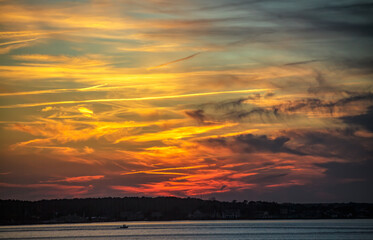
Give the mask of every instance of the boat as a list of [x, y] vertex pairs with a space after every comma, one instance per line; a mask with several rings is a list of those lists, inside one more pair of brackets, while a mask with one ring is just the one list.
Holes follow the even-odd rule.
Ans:
[[121, 226], [119, 227], [123, 229], [128, 228], [128, 225], [122, 224], [124, 225]]

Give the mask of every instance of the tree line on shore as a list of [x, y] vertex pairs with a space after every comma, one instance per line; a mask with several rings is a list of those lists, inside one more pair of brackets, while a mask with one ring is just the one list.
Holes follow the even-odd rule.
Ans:
[[63, 199], [32, 201], [10, 200], [0, 200], [0, 224], [4, 225], [17, 224], [60, 223], [87, 222], [122, 221], [133, 221], [176, 220], [251, 219], [319, 219], [342, 218], [373, 218], [373, 204], [367, 203], [323, 203], [305, 204], [283, 203], [256, 201], [246, 201], [239, 202], [234, 200], [230, 202], [218, 201], [213, 199], [205, 200], [193, 198], [159, 197], [134, 197], [114, 198], [109, 197], [105, 198]]

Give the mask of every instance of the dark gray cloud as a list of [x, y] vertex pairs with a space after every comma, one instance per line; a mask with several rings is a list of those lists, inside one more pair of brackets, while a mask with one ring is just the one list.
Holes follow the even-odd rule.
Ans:
[[[314, 165], [323, 173], [320, 177], [316, 178], [304, 185], [291, 185], [284, 187], [271, 188], [261, 187], [259, 191], [256, 189], [249, 189], [238, 192], [218, 193], [212, 194], [219, 199], [228, 200], [234, 199], [241, 200], [247, 199], [254, 200], [276, 201], [283, 202], [289, 202], [289, 198], [293, 202], [303, 202], [307, 203], [316, 202], [373, 202], [373, 193], [370, 189], [373, 184], [373, 176], [371, 173], [373, 169], [373, 161], [371, 159], [357, 163], [345, 162], [337, 162], [319, 163]], [[291, 172], [281, 172], [275, 169], [269, 169], [269, 172], [263, 172], [244, 180], [250, 183], [255, 183], [265, 187], [266, 184], [281, 183], [288, 183], [291, 178]]]
[[373, 73], [373, 58], [363, 57], [365, 58], [352, 58], [338, 59], [334, 61], [342, 67], [342, 68], [346, 69], [346, 68], [350, 70], [357, 71], [364, 73], [368, 73], [369, 74]]
[[317, 86], [315, 86], [308, 88], [308, 92], [311, 93], [316, 94], [322, 92], [334, 92], [338, 91], [338, 89], [328, 83], [324, 75], [320, 72], [316, 72], [316, 76], [315, 79], [317, 83]]
[[204, 110], [200, 109], [197, 110], [185, 111], [185, 114], [198, 122], [198, 123], [203, 124], [205, 122], [206, 118], [206, 116], [204, 114]]
[[[286, 184], [291, 182], [295, 173], [286, 168], [282, 170], [281, 166], [287, 166], [287, 163], [275, 162], [270, 163], [262, 162], [262, 167], [250, 165], [248, 168], [259, 168], [259, 175], [249, 176], [240, 180], [257, 184], [261, 186], [271, 185], [275, 182], [280, 183], [284, 183], [285, 187], [279, 187], [269, 188], [263, 187], [260, 192], [256, 189], [245, 190], [237, 195], [237, 199], [245, 199], [245, 197], [254, 200], [287, 201], [289, 198], [296, 202], [319, 202], [348, 201], [364, 202], [373, 201], [373, 195], [370, 189], [373, 183], [373, 176], [371, 173], [373, 169], [373, 147], [373, 138], [365, 138], [354, 135], [355, 129], [339, 129], [335, 130], [296, 130], [284, 132], [282, 136], [271, 139], [267, 136], [263, 135], [254, 135], [250, 134], [231, 137], [210, 139], [202, 143], [212, 147], [226, 147], [237, 153], [254, 153], [259, 152], [278, 153], [282, 152], [296, 155], [300, 157], [305, 156], [304, 164], [306, 161], [306, 156], [319, 156], [332, 161], [324, 163], [309, 163], [320, 169], [320, 177], [309, 182], [305, 179], [307, 184], [296, 185]], [[224, 193], [213, 195], [221, 199], [231, 199], [235, 192], [230, 192], [229, 196]], [[236, 166], [236, 170], [247, 168], [247, 166]], [[251, 154], [247, 158], [250, 163]]]
[[373, 101], [373, 93], [369, 92], [365, 93], [360, 93], [352, 94], [352, 96], [340, 99], [340, 100], [333, 102], [327, 103], [327, 107], [328, 105], [335, 106], [342, 106], [353, 102], [362, 101]]
[[366, 129], [372, 132], [373, 132], [373, 106], [370, 106], [367, 112], [359, 115], [353, 116], [349, 116], [341, 117], [341, 119], [346, 123], [361, 126]]
[[198, 110], [189, 110], [185, 111], [186, 115], [194, 119], [200, 123], [204, 123], [206, 119], [217, 121], [222, 121], [234, 119], [237, 120], [242, 120], [251, 116], [257, 116], [259, 115], [262, 119], [264, 121], [271, 118], [271, 115], [275, 114], [276, 116], [276, 111], [264, 109], [265, 108], [256, 107], [251, 104], [244, 104], [245, 101], [252, 100], [256, 101], [262, 99], [270, 98], [274, 96], [274, 93], [268, 93], [263, 95], [259, 94], [254, 94], [244, 98], [235, 99], [223, 101], [200, 104], [197, 106]]
[[326, 169], [324, 173], [325, 177], [320, 185], [319, 185], [323, 192], [328, 193], [334, 197], [334, 199], [346, 199], [346, 201], [365, 202], [373, 202], [373, 193], [370, 189], [373, 184], [373, 177], [372, 173], [373, 169], [373, 160], [371, 157], [370, 159], [356, 163], [347, 162], [343, 163], [337, 162], [331, 162], [323, 164], [316, 164], [319, 166]]
[[264, 95], [264, 96], [260, 94], [254, 94], [244, 98], [234, 99], [227, 100], [223, 101], [206, 103], [198, 105], [197, 107], [203, 109], [208, 109], [210, 108], [214, 110], [227, 110], [231, 109], [242, 108], [244, 102], [248, 100], [258, 100], [262, 98], [268, 98], [274, 96], [274, 93], [268, 93]]
[[[313, 33], [332, 32], [351, 36], [364, 37], [373, 37], [372, 25], [373, 27], [373, 21], [371, 17], [372, 8], [371, 4], [368, 4], [364, 1], [356, 1], [352, 4], [335, 3], [331, 2], [314, 1], [313, 4], [301, 4], [297, 5], [298, 9], [292, 8], [290, 4], [288, 8], [279, 8], [273, 7], [269, 4], [265, 5], [265, 7], [260, 9], [270, 17], [277, 18], [278, 21], [303, 23], [307, 27], [298, 30], [305, 32]], [[287, 4], [293, 3], [297, 1], [288, 1]], [[359, 21], [352, 21], [358, 17]], [[291, 31], [295, 29], [288, 28]]]
[[255, 107], [249, 110], [233, 111], [227, 112], [224, 116], [228, 119], [242, 120], [247, 119], [252, 116], [259, 116], [262, 122], [267, 122], [271, 120], [272, 118], [277, 116], [278, 115], [278, 111], [275, 109], [267, 109], [259, 107]]
[[313, 131], [292, 131], [284, 132], [284, 134], [300, 145], [296, 149], [296, 150], [308, 155], [321, 156], [330, 158], [334, 157], [351, 161], [363, 161], [369, 159], [372, 153], [371, 146], [372, 148], [373, 139], [368, 139], [360, 137], [354, 135], [354, 130], [350, 129], [351, 130], [335, 130]]
[[239, 1], [231, 1], [224, 3], [224, 2], [220, 4], [216, 4], [216, 2], [213, 2], [215, 3], [208, 6], [202, 7], [198, 9], [195, 9], [195, 11], [200, 11], [219, 10], [225, 10], [234, 9], [251, 6], [256, 3], [263, 1], [264, 0], [243, 0]]
[[308, 60], [302, 61], [292, 62], [284, 64], [284, 66], [290, 66], [299, 65], [303, 65], [312, 63], [316, 62], [320, 62], [321, 60], [314, 59], [312, 60]]
[[[339, 110], [343, 111], [348, 109], [349, 104], [360, 102], [364, 104], [370, 104], [373, 100], [373, 93], [369, 92], [354, 92], [342, 90], [328, 84], [320, 73], [317, 81], [318, 85], [308, 90], [316, 94], [322, 91], [329, 92], [346, 97], [342, 97], [337, 100], [325, 100], [316, 96], [312, 98], [305, 98], [292, 101], [288, 101], [268, 107], [260, 107], [246, 101], [252, 100], [257, 101], [271, 97], [275, 94], [271, 93], [264, 95], [256, 94], [248, 97], [218, 102], [212, 102], [198, 105], [198, 110], [189, 110], [184, 113], [201, 123], [208, 119], [215, 121], [225, 121], [229, 120], [240, 121], [250, 121], [251, 117], [259, 118], [261, 122], [285, 121], [290, 118], [299, 111], [306, 111], [328, 113], [333, 115], [335, 111]], [[346, 122], [354, 120], [347, 117], [341, 119]], [[362, 116], [359, 118], [367, 118], [366, 121], [370, 121], [370, 118], [366, 116]]]
[[320, 164], [315, 165], [320, 166], [326, 169], [325, 174], [330, 177], [332, 177], [338, 179], [352, 180], [355, 179], [355, 180], [362, 179], [373, 181], [373, 176], [371, 171], [373, 170], [373, 159], [368, 160], [356, 163], [350, 163], [352, 162], [344, 163], [336, 162], [332, 162]]
[[288, 202], [292, 198], [291, 202], [306, 203], [318, 203], [323, 202], [327, 203], [334, 202], [366, 202], [370, 203], [373, 202], [373, 195], [371, 189], [373, 182], [369, 180], [365, 181], [339, 181], [339, 182], [332, 178], [326, 176], [320, 179], [316, 179], [312, 182], [306, 185], [302, 185], [298, 186], [296, 185], [280, 188], [262, 189], [262, 191], [258, 191], [254, 189], [245, 190], [240, 192], [234, 192], [215, 194], [214, 195], [217, 199], [228, 200], [235, 199], [240, 200], [249, 199], [255, 201], [265, 201]]
[[265, 135], [260, 135], [244, 134], [246, 135], [241, 135], [233, 137], [227, 138], [214, 138], [202, 141], [202, 143], [213, 147], [216, 146], [226, 147], [231, 149], [236, 152], [243, 152], [247, 153], [258, 152], [269, 152], [276, 153], [283, 152], [300, 155], [304, 155], [303, 153], [289, 148], [285, 145], [290, 139], [284, 136], [278, 137], [274, 139], [270, 139]]
[[331, 113], [334, 113], [335, 108], [339, 107], [343, 107], [351, 103], [362, 101], [370, 102], [373, 101], [373, 94], [369, 92], [367, 93], [351, 93], [350, 92], [351, 96], [346, 97], [333, 101], [329, 101], [318, 98], [307, 98], [293, 101], [289, 101], [285, 103], [274, 106], [273, 105], [273, 109], [279, 111], [283, 113], [289, 112], [293, 112], [301, 110], [325, 110]]
[[[175, 3], [169, 5], [183, 5], [185, 13], [180, 21], [180, 12], [176, 10], [177, 20], [172, 23], [180, 22], [180, 26], [163, 29], [145, 28], [140, 34], [151, 40], [165, 39], [173, 41], [181, 40], [181, 42], [198, 40], [197, 49], [208, 49], [213, 51], [241, 49], [245, 51], [252, 51], [251, 47], [258, 49], [271, 49], [278, 51], [279, 46], [288, 45], [292, 47], [291, 51], [295, 51], [308, 60], [285, 64], [286, 66], [303, 65], [322, 60], [326, 65], [340, 62], [341, 58], [348, 56], [355, 56], [356, 63], [351, 63], [351, 68], [363, 68], [364, 62], [360, 61], [362, 65], [358, 64], [363, 55], [370, 56], [361, 49], [371, 49], [372, 45], [370, 40], [373, 36], [373, 21], [370, 14], [372, 10], [371, 3], [364, 1], [345, 2], [335, 1], [297, 1], [293, 0], [281, 1], [267, 0], [263, 1], [251, 0], [232, 1], [227, 0], [219, 1], [195, 1], [192, 5], [200, 7], [192, 8], [189, 4]], [[231, 86], [231, 82], [228, 78], [220, 81], [219, 85]], [[260, 64], [261, 58], [249, 60]], [[234, 17], [227, 17], [227, 12]], [[363, 54], [356, 55], [357, 51]], [[214, 18], [210, 16], [221, 16]]]
[[317, 8], [314, 10], [329, 11], [341, 11], [359, 15], [367, 15], [365, 16], [370, 17], [373, 12], [373, 3], [366, 1], [356, 1], [354, 2], [345, 4], [341, 3], [335, 4], [327, 4], [329, 5], [323, 7]]
[[343, 159], [349, 161], [359, 162], [369, 160], [373, 154], [373, 138], [360, 137], [356, 135], [356, 129], [350, 128], [344, 129], [316, 130], [301, 130], [283, 131], [281, 136], [275, 138], [271, 138], [266, 135], [261, 135], [245, 134], [232, 137], [210, 138], [212, 139], [204, 140], [200, 143], [213, 147], [223, 147], [231, 149], [233, 152], [250, 153], [261, 152], [280, 153], [280, 152], [303, 156], [307, 155], [312, 156], [318, 156], [328, 158], [334, 158]]

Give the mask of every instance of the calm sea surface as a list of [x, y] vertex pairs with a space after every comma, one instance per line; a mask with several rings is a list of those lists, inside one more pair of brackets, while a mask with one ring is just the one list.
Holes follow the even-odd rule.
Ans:
[[[355, 240], [362, 239], [373, 240], [373, 220], [238, 220], [236, 221], [175, 221], [153, 222], [115, 222], [105, 223], [71, 224], [35, 225], [11, 226], [0, 226], [0, 239], [152, 239], [209, 239], [213, 240], [218, 239], [251, 239], [255, 240], [264, 239], [282, 239], [286, 240], [293, 239], [301, 240], [310, 239], [339, 239], [337, 240], [351, 239]], [[120, 229], [119, 226], [124, 223], [128, 225], [129, 229]]]

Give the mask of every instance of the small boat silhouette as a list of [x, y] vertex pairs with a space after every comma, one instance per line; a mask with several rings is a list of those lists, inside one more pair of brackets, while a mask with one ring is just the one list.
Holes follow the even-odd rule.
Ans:
[[123, 229], [128, 228], [128, 225], [122, 224], [124, 225], [121, 226], [119, 227]]

